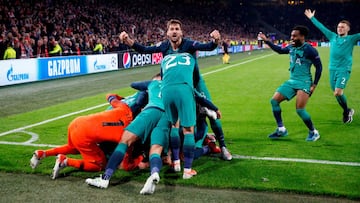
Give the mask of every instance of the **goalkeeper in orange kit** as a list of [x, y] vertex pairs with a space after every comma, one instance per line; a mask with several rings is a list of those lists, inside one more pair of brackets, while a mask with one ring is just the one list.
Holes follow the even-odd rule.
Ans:
[[[30, 165], [34, 170], [40, 163], [41, 159], [51, 156], [57, 156], [52, 176], [52, 179], [56, 179], [59, 175], [59, 171], [65, 167], [68, 166], [87, 171], [99, 171], [103, 170], [107, 163], [107, 160], [104, 152], [99, 145], [105, 142], [111, 142], [118, 143], [120, 140], [125, 128], [133, 120], [133, 110], [127, 101], [118, 95], [110, 94], [107, 95], [107, 99], [114, 109], [111, 110], [97, 113], [75, 118], [68, 126], [68, 143], [61, 146], [46, 150], [36, 150], [33, 155], [30, 161]], [[65, 156], [67, 154], [81, 154], [82, 159], [76, 159]]]

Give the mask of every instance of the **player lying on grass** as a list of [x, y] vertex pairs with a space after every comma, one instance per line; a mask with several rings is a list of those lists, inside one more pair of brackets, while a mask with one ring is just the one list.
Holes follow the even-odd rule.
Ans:
[[[36, 150], [33, 155], [30, 161], [30, 165], [34, 170], [40, 163], [41, 159], [51, 156], [56, 156], [56, 161], [53, 169], [52, 178], [53, 179], [57, 178], [60, 170], [67, 166], [72, 167], [86, 171], [102, 171], [106, 165], [107, 161], [105, 154], [98, 144], [105, 142], [119, 142], [125, 127], [133, 120], [133, 111], [135, 115], [142, 106], [141, 101], [137, 100], [138, 96], [144, 98], [143, 92], [130, 97], [124, 98], [124, 99], [117, 95], [111, 94], [107, 95], [107, 99], [112, 106], [113, 110], [106, 111], [84, 116], [77, 117], [68, 125], [68, 143], [61, 146], [46, 150]], [[76, 159], [65, 156], [68, 154], [81, 154], [82, 159]]]
[[[296, 111], [307, 127], [309, 131], [306, 141], [317, 141], [320, 137], [319, 132], [315, 128], [309, 114], [305, 109], [308, 100], [315, 89], [320, 79], [322, 71], [322, 64], [320, 58], [316, 49], [304, 41], [308, 33], [308, 28], [304, 26], [296, 26], [291, 30], [290, 45], [284, 48], [275, 45], [263, 34], [260, 32], [258, 36], [275, 51], [280, 54], [290, 54], [290, 79], [284, 82], [276, 91], [271, 100], [273, 115], [276, 121], [278, 127], [275, 132], [269, 135], [269, 139], [276, 139], [289, 135], [282, 121], [280, 103], [286, 100], [290, 100], [296, 96]], [[312, 78], [311, 69], [312, 63], [316, 67], [314, 81]]]

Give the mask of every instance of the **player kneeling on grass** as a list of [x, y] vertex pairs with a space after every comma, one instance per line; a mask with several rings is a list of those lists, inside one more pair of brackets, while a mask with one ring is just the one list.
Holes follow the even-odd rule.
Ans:
[[[304, 41], [308, 33], [308, 28], [304, 26], [297, 26], [292, 29], [290, 40], [290, 45], [284, 48], [275, 45], [271, 42], [268, 39], [264, 34], [260, 33], [258, 36], [273, 50], [280, 54], [290, 54], [290, 79], [284, 82], [276, 91], [271, 100], [273, 114], [278, 127], [275, 132], [269, 135], [269, 139], [276, 139], [289, 135], [282, 121], [280, 103], [285, 100], [289, 100], [296, 96], [296, 111], [309, 130], [309, 134], [305, 141], [317, 141], [320, 137], [319, 133], [315, 128], [309, 114], [305, 109], [308, 100], [315, 89], [321, 77], [322, 67], [321, 61], [317, 51], [309, 44]], [[312, 80], [311, 67], [313, 63], [315, 67], [315, 76], [313, 82]]]
[[[119, 142], [125, 128], [132, 120], [132, 112], [130, 107], [124, 102], [119, 101], [123, 98], [116, 95], [109, 94], [106, 99], [113, 105], [114, 109], [89, 115], [77, 117], [69, 124], [68, 131], [68, 143], [61, 146], [46, 150], [36, 150], [33, 155], [30, 161], [30, 165], [33, 169], [37, 167], [43, 158], [51, 156], [57, 156], [54, 168], [53, 169], [52, 179], [57, 178], [60, 170], [67, 166], [77, 168], [86, 171], [102, 171], [106, 165], [107, 161], [106, 156], [98, 144], [105, 142]], [[68, 154], [81, 154], [82, 159], [75, 159], [64, 156]]]

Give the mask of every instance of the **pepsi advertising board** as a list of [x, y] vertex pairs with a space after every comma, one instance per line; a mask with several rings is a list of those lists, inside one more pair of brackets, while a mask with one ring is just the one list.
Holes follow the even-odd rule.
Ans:
[[162, 54], [157, 53], [153, 54], [143, 54], [135, 52], [127, 52], [120, 54], [120, 68], [124, 68], [126, 69], [134, 67], [149, 65], [156, 64], [160, 63], [160, 62], [162, 59]]

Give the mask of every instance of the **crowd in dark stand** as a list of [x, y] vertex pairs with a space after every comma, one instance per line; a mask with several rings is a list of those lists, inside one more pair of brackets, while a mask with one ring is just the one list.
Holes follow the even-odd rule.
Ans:
[[[56, 0], [16, 0], [12, 1], [0, 0], [0, 58], [2, 59], [7, 48], [13, 48], [16, 53], [15, 58], [27, 58], [44, 57], [116, 52], [130, 49], [125, 45], [120, 43], [118, 37], [120, 31], [126, 31], [131, 34], [134, 39], [142, 44], [151, 45], [158, 43], [166, 38], [166, 23], [169, 19], [176, 18], [182, 21], [185, 36], [205, 43], [209, 38], [209, 33], [216, 28], [220, 31], [224, 39], [230, 39], [234, 42], [243, 44], [255, 39], [260, 27], [257, 22], [259, 17], [268, 21], [270, 25], [281, 31], [289, 30], [288, 26], [292, 25], [297, 18], [287, 18], [286, 13], [298, 13], [302, 18], [304, 9], [292, 7], [283, 8], [275, 6], [271, 8], [254, 7], [250, 5], [239, 5], [237, 1], [188, 1], [174, 0], [170, 1], [162, 0], [155, 1], [137, 0], [124, 0], [120, 1], [112, 0], [84, 0], [80, 1], [74, 0], [70, 1]], [[321, 11], [319, 15], [319, 19], [326, 20], [331, 18], [321, 18], [322, 15], [333, 14], [329, 16], [337, 19], [334, 12], [328, 10], [326, 14]], [[275, 20], [283, 17], [284, 22]], [[349, 5], [347, 9], [353, 9]], [[273, 13], [277, 13], [275, 18]]]

